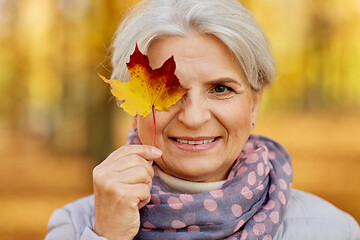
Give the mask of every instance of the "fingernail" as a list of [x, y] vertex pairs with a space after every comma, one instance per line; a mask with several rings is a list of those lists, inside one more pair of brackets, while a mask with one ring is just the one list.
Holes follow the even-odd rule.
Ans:
[[161, 154], [162, 156], [162, 151], [160, 149], [153, 147], [152, 147], [151, 151], [155, 154], [160, 156]]

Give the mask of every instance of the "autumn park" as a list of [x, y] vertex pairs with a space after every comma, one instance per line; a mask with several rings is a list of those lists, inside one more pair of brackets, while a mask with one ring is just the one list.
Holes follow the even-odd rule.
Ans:
[[[131, 124], [129, 115], [117, 107], [106, 83], [100, 79], [97, 72], [109, 79], [111, 72], [111, 45], [113, 34], [125, 13], [138, 1], [132, 0], [0, 0], [0, 240], [41, 239], [45, 237], [47, 223], [52, 212], [65, 204], [92, 193], [92, 169], [126, 141], [126, 136]], [[242, 0], [243, 4], [252, 11], [269, 38], [277, 67], [277, 74], [274, 84], [265, 90], [259, 118], [255, 127], [255, 133], [270, 137], [282, 143], [292, 156], [294, 175], [293, 188], [311, 192], [325, 199], [353, 216], [360, 222], [360, 109], [360, 0], [266, 0], [260, 1]]]

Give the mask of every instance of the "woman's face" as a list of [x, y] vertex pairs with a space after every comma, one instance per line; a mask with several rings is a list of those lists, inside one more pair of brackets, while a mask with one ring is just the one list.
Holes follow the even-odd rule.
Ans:
[[[193, 33], [186, 37], [169, 37], [157, 40], [151, 44], [147, 54], [152, 68], [159, 68], [169, 57], [174, 56], [176, 67], [175, 73], [179, 78], [181, 86], [189, 90], [184, 97], [167, 111], [156, 111], [156, 139], [155, 146], [163, 151], [162, 157], [156, 162], [161, 169], [169, 174], [182, 179], [205, 182], [224, 180], [236, 159], [239, 155], [251, 132], [251, 124], [255, 121], [262, 91], [256, 92], [252, 90], [239, 64], [226, 46], [220, 40], [211, 36]], [[143, 144], [151, 145], [153, 140], [153, 124], [152, 113], [145, 118], [138, 116], [134, 118], [133, 127], [138, 128], [140, 138]]]

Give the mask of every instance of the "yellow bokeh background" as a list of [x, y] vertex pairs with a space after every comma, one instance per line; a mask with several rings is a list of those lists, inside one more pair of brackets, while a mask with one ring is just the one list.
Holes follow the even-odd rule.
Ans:
[[[130, 126], [130, 119], [122, 110], [117, 108], [108, 88], [97, 76], [97, 72], [109, 78], [111, 71], [109, 61], [112, 36], [123, 16], [137, 1], [121, 0], [0, 0], [0, 239], [42, 239], [46, 233], [46, 225], [52, 211], [67, 203], [92, 192], [91, 169], [118, 147], [125, 143], [126, 134]], [[273, 85], [265, 91], [263, 102], [255, 133], [266, 135], [282, 143], [288, 150], [293, 159], [294, 175], [293, 187], [317, 194], [360, 220], [360, 139], [360, 0], [243, 0], [244, 5], [251, 9], [269, 38], [277, 66], [277, 77]]]

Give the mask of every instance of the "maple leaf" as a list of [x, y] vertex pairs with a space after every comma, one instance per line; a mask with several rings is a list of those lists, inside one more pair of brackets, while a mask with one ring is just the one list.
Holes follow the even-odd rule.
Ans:
[[130, 61], [127, 66], [131, 79], [127, 82], [122, 82], [118, 80], [109, 80], [99, 74], [100, 78], [111, 86], [111, 92], [120, 102], [118, 105], [131, 115], [134, 116], [138, 114], [144, 118], [152, 112], [153, 114], [154, 128], [154, 134], [153, 147], [155, 143], [156, 129], [155, 110], [165, 111], [181, 99], [186, 92], [186, 90], [180, 86], [179, 80], [175, 74], [176, 65], [173, 56], [166, 60], [160, 68], [156, 69], [152, 69], [149, 64], [149, 60], [147, 56], [141, 53], [136, 44], [135, 52], [130, 57]]
[[130, 61], [127, 66], [131, 79], [127, 82], [122, 82], [118, 80], [109, 80], [99, 74], [100, 78], [111, 86], [111, 92], [118, 100], [123, 101], [118, 105], [133, 116], [138, 114], [144, 117], [144, 118], [151, 113], [153, 109], [164, 111], [181, 99], [186, 92], [186, 90], [180, 86], [179, 80], [175, 74], [176, 65], [173, 56], [166, 60], [160, 68], [154, 70], [150, 67], [148, 57], [140, 52], [136, 44], [135, 52], [130, 57]]

